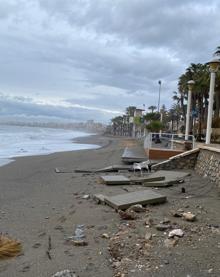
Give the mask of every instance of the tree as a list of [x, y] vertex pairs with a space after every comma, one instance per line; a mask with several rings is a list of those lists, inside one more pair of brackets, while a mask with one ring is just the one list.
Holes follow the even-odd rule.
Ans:
[[133, 118], [136, 108], [135, 106], [130, 106], [126, 108], [126, 113], [128, 116], [132, 116]]
[[216, 49], [214, 53], [214, 56], [220, 56], [220, 46], [219, 46], [217, 47], [216, 48]]
[[[192, 98], [192, 109], [194, 112], [197, 111], [199, 122], [197, 131], [199, 135], [201, 135], [202, 127], [206, 126], [207, 117], [209, 89], [209, 73], [208, 66], [203, 64], [194, 64], [192, 63], [186, 70], [186, 72], [180, 76], [178, 86], [178, 91], [180, 95], [179, 98], [182, 94], [183, 100], [180, 104], [182, 112], [185, 120], [185, 112], [186, 108], [183, 102], [187, 98], [188, 94], [188, 89], [187, 82], [191, 79], [195, 81], [195, 84], [193, 89]], [[192, 125], [192, 117], [191, 119], [191, 127]]]
[[155, 106], [149, 106], [148, 109], [151, 110], [152, 114], [154, 111], [155, 110], [158, 108]]
[[146, 127], [146, 129], [147, 129], [152, 132], [159, 132], [162, 128], [163, 130], [163, 125], [161, 121], [155, 120], [151, 121]]

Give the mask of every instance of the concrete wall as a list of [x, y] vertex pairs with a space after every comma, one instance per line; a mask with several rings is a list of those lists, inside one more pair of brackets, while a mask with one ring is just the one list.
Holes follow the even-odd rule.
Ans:
[[166, 169], [164, 170], [181, 169], [193, 169], [195, 166], [197, 159], [197, 157], [199, 153], [199, 149], [194, 149], [180, 154], [173, 157], [169, 158], [169, 160], [162, 162], [152, 166], [153, 169], [155, 170]]
[[162, 162], [152, 166], [153, 170], [158, 170], [163, 169], [167, 170], [178, 169], [195, 169], [196, 173], [203, 177], [208, 177], [211, 181], [216, 182], [220, 187], [220, 149], [203, 146], [202, 147], [188, 151], [173, 157], [169, 158], [169, 160]]
[[196, 164], [195, 165], [195, 169], [196, 173], [202, 176], [207, 176], [210, 180], [219, 184], [220, 186], [220, 149], [208, 147], [203, 146], [205, 147], [201, 147], [199, 153]]

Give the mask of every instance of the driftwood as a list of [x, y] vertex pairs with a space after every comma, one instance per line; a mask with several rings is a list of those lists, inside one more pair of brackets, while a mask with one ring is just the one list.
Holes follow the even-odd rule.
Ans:
[[52, 258], [50, 252], [52, 248], [51, 240], [51, 236], [49, 236], [48, 239], [48, 247], [46, 253], [49, 259], [51, 260]]

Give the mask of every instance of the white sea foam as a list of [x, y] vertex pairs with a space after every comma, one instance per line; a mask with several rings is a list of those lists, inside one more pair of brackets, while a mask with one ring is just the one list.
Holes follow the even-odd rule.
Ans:
[[45, 128], [35, 127], [27, 127], [0, 125], [0, 166], [11, 162], [13, 157], [29, 156], [40, 155], [44, 155], [53, 153], [57, 152], [70, 151], [85, 149], [90, 149], [97, 148], [100, 146], [88, 144], [79, 144], [72, 141], [75, 138], [79, 137], [88, 136], [89, 134], [87, 133], [76, 131], [60, 129]]

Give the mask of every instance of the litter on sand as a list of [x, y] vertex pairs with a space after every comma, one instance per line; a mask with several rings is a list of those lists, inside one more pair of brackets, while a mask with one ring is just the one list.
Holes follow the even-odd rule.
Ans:
[[21, 253], [22, 249], [21, 243], [19, 241], [15, 240], [3, 235], [0, 235], [0, 259], [5, 259], [9, 258], [14, 257]]

